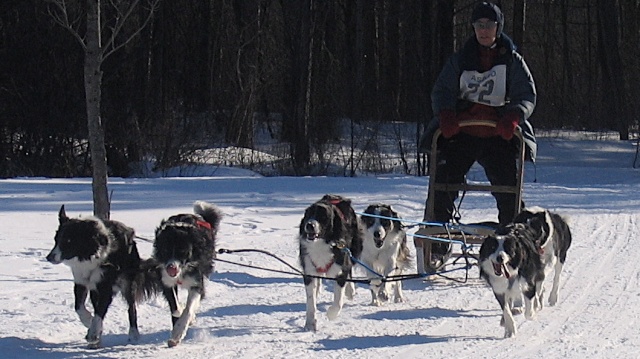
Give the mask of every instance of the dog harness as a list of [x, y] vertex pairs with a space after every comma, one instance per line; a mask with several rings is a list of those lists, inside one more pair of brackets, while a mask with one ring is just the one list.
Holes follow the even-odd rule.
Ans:
[[327, 203], [332, 205], [336, 208], [339, 215], [342, 220], [345, 220], [345, 217], [342, 211], [338, 205], [339, 204], [343, 201], [338, 199], [333, 199], [331, 200], [327, 200]]
[[206, 229], [212, 230], [212, 228], [211, 224], [205, 221], [201, 220], [196, 220], [196, 225], [197, 223], [198, 227], [208, 228]]
[[320, 267], [316, 265], [313, 261], [311, 261], [315, 268], [318, 273], [327, 273], [329, 269], [334, 263], [334, 259], [333, 259], [323, 267]]

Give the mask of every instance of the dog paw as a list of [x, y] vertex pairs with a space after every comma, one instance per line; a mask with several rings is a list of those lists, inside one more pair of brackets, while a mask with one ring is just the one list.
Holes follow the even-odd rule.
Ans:
[[552, 293], [549, 297], [548, 302], [550, 306], [553, 306], [557, 304], [557, 299], [558, 301], [557, 295], [556, 295]]
[[375, 306], [378, 307], [382, 305], [382, 303], [376, 298], [372, 299], [372, 300], [370, 304], [371, 306]]
[[510, 338], [515, 336], [517, 331], [515, 324], [516, 323], [512, 320], [509, 320], [507, 319], [504, 326], [505, 330], [504, 338]]
[[527, 320], [530, 320], [534, 318], [537, 312], [535, 308], [536, 306], [535, 300], [534, 302], [533, 300], [531, 304], [526, 306], [525, 309], [524, 315]]
[[95, 320], [92, 324], [87, 333], [85, 337], [86, 340], [90, 345], [96, 343], [100, 344], [99, 343], [101, 339], [102, 329], [101, 323], [99, 323], [99, 320]]
[[180, 342], [180, 340], [178, 339], [169, 339], [167, 343], [169, 348], [171, 348], [177, 346]]
[[138, 343], [140, 336], [139, 332], [137, 328], [130, 328], [128, 338], [128, 342], [133, 344]]
[[533, 303], [533, 308], [536, 312], [542, 310], [544, 306], [543, 303], [544, 302], [540, 299], [535, 299]]
[[394, 300], [395, 303], [404, 303], [406, 301], [404, 297], [402, 296], [396, 296]]
[[95, 342], [90, 342], [87, 346], [88, 349], [97, 349], [101, 348], [101, 342], [99, 341]]
[[345, 285], [345, 295], [348, 300], [353, 300], [353, 299], [355, 295], [355, 286], [353, 282], [350, 282]]
[[314, 321], [308, 321], [305, 323], [304, 330], [307, 331], [312, 332], [316, 332], [317, 330], [317, 325], [316, 320], [312, 320]]
[[338, 316], [341, 310], [341, 308], [335, 305], [333, 305], [329, 307], [327, 311], [327, 316], [329, 320], [335, 320]]
[[383, 290], [378, 293], [378, 297], [381, 301], [385, 302], [389, 301], [390, 297], [389, 293], [388, 292]]
[[85, 338], [88, 343], [88, 348], [91, 349], [96, 349], [101, 347], [101, 339], [98, 333], [93, 333], [90, 329], [89, 331], [85, 337]]
[[511, 309], [512, 316], [513, 315], [520, 315], [524, 312], [522, 307], [515, 307]]
[[521, 308], [524, 306], [524, 302], [522, 296], [519, 296], [513, 301], [512, 308]]

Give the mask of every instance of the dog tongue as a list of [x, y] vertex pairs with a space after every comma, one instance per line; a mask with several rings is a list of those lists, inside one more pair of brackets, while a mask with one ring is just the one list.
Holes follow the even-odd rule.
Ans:
[[502, 272], [503, 265], [498, 263], [493, 263], [494, 271], [495, 275], [498, 276], [502, 276], [503, 273]]
[[507, 269], [505, 264], [502, 264], [504, 274], [507, 279], [511, 278], [510, 277], [510, 275]]
[[177, 276], [178, 272], [178, 271], [177, 267], [173, 265], [170, 265], [166, 267], [166, 271], [169, 276], [173, 277]]
[[504, 263], [498, 264], [500, 263], [493, 263], [494, 271], [496, 276], [502, 276], [504, 273], [504, 275], [508, 280], [510, 277], [510, 275]]

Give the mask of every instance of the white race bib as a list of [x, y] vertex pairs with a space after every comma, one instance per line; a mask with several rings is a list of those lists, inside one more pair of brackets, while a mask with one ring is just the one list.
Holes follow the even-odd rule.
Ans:
[[459, 98], [473, 102], [483, 104], [494, 107], [504, 106], [506, 95], [506, 65], [497, 65], [488, 71], [484, 72], [472, 71], [463, 71], [460, 77], [460, 89]]

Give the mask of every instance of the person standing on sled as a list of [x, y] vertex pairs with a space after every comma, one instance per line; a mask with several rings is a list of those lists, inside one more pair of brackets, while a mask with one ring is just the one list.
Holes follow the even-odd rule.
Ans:
[[[444, 66], [435, 83], [431, 94], [434, 117], [428, 126], [420, 144], [421, 151], [429, 151], [435, 130], [439, 128], [442, 134], [438, 143], [439, 153], [435, 178], [429, 180], [438, 183], [463, 183], [465, 175], [476, 161], [482, 166], [491, 185], [516, 185], [517, 175], [516, 157], [518, 145], [513, 135], [517, 127], [533, 132], [527, 120], [533, 112], [536, 102], [536, 91], [533, 78], [522, 56], [518, 54], [511, 39], [503, 33], [504, 17], [500, 9], [492, 3], [482, 2], [475, 7], [472, 13], [471, 24], [475, 32], [459, 51], [452, 55]], [[434, 201], [434, 218], [428, 218], [426, 211], [424, 221], [451, 222], [454, 212], [454, 202], [458, 195], [457, 191], [450, 192], [436, 191]], [[492, 193], [497, 202], [499, 224], [510, 223], [516, 215], [515, 194], [501, 193]], [[437, 243], [432, 246], [433, 261], [442, 260], [449, 250], [449, 243]], [[495, 122], [495, 127], [483, 126], [459, 126], [461, 122], [471, 120]], [[533, 160], [534, 153], [530, 152], [529, 159]]]

